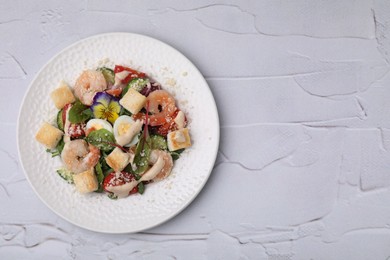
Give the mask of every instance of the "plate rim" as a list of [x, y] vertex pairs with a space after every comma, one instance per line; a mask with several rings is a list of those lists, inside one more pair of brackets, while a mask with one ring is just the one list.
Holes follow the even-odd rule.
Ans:
[[[105, 33], [97, 34], [80, 39], [57, 52], [46, 62], [44, 63], [30, 82], [20, 104], [17, 118], [16, 135], [16, 141], [19, 161], [20, 161], [21, 168], [31, 188], [43, 204], [58, 216], [64, 220], [74, 225], [83, 229], [99, 233], [112, 234], [128, 234], [135, 233], [151, 229], [164, 223], [172, 219], [186, 209], [198, 196], [203, 189], [209, 179], [216, 161], [220, 144], [220, 120], [215, 98], [206, 80], [195, 64], [182, 53], [178, 50], [170, 45], [158, 39], [143, 34], [128, 32], [111, 32]], [[211, 166], [196, 192], [180, 207], [175, 211], [167, 215], [160, 221], [146, 227], [131, 230], [117, 231], [112, 231], [105, 229], [96, 229], [84, 226], [69, 218], [60, 213], [49, 205], [36, 189], [32, 183], [24, 165], [21, 154], [20, 137], [19, 139], [20, 131], [20, 121], [25, 102], [30, 93], [34, 83], [45, 69], [62, 54], [68, 50], [81, 43], [96, 38], [105, 37], [111, 35], [133, 36], [143, 38], [149, 41], [154, 41], [176, 52], [181, 58], [186, 60], [201, 77], [200, 79], [207, 87], [205, 89], [212, 98], [213, 101], [211, 105], [216, 117], [216, 125], [218, 126], [215, 133], [216, 145], [210, 161]]]

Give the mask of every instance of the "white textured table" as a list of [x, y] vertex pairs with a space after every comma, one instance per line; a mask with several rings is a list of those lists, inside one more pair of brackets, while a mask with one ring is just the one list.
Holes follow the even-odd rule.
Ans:
[[[162, 1], [153, 4], [141, 1], [40, 1], [2, 0], [0, 4], [0, 137], [0, 259], [285, 259], [390, 259], [390, 73], [390, 1], [385, 1], [251, 1], [233, 1], [229, 4], [207, 1]], [[155, 37], [175, 47], [193, 61], [205, 76], [216, 99], [221, 121], [221, 140], [219, 156], [210, 178], [203, 191], [187, 209], [166, 224], [138, 234], [110, 235], [90, 232], [68, 223], [50, 211], [38, 198], [30, 187], [20, 166], [16, 148], [16, 126], [18, 110], [27, 87], [40, 68], [56, 53], [77, 40], [96, 34], [116, 31], [133, 32]]]

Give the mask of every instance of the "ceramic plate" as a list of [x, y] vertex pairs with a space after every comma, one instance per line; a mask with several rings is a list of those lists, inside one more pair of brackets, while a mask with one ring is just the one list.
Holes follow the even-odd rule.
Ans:
[[[126, 233], [142, 231], [160, 224], [172, 218], [185, 208], [194, 199], [204, 186], [212, 170], [218, 149], [219, 139], [219, 122], [216, 106], [211, 92], [203, 76], [190, 61], [175, 49], [155, 39], [141, 35], [126, 33], [112, 33], [94, 36], [80, 41], [65, 49], [49, 61], [41, 70], [32, 82], [25, 96], [20, 110], [17, 133], [19, 154], [26, 176], [35, 192], [46, 205], [61, 217], [78, 226], [95, 231], [109, 233]], [[125, 199], [113, 200], [102, 194], [96, 193], [83, 195], [76, 192], [74, 186], [67, 183], [57, 175], [56, 170], [62, 166], [59, 158], [51, 158], [51, 154], [47, 153], [44, 147], [35, 141], [35, 135], [43, 122], [54, 122], [57, 111], [49, 96], [62, 79], [72, 86], [80, 73], [86, 69], [95, 69], [101, 66], [112, 67], [116, 64], [125, 65], [143, 71], [162, 84], [164, 88], [174, 95], [178, 106], [187, 114], [193, 146], [185, 151], [175, 163], [171, 176], [160, 182], [147, 185], [144, 195], [133, 195]]]

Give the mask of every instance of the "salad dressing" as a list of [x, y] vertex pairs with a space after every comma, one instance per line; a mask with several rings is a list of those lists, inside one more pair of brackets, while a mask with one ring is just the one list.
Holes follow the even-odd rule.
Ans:
[[122, 82], [130, 73], [131, 72], [125, 70], [117, 73], [115, 73], [115, 81], [114, 86], [119, 86], [123, 83]]
[[162, 157], [158, 157], [157, 161], [156, 162], [147, 172], [143, 174], [140, 180], [143, 181], [148, 181], [154, 179], [157, 175], [162, 170], [165, 165], [165, 163]]
[[69, 136], [68, 130], [70, 126], [69, 115], [69, 113], [71, 106], [70, 104], [67, 110], [66, 108], [66, 114], [64, 128], [64, 139], [63, 137], [64, 143], [70, 142], [68, 141], [71, 141], [70, 134]]
[[107, 185], [106, 190], [115, 194], [118, 198], [122, 198], [127, 197], [132, 189], [138, 185], [138, 181], [134, 180], [134, 181], [129, 182], [122, 185], [114, 186], [108, 186]]
[[183, 112], [181, 111], [179, 111], [177, 115], [174, 120], [174, 121], [177, 125], [178, 129], [180, 129], [184, 128], [185, 124], [185, 116]]
[[136, 121], [130, 125], [130, 128], [126, 131], [122, 131], [125, 132], [121, 134], [119, 130], [118, 133], [119, 134], [115, 136], [116, 140], [116, 142], [120, 145], [125, 145], [129, 144], [134, 137], [141, 131], [143, 124], [144, 123], [140, 120], [138, 120]]

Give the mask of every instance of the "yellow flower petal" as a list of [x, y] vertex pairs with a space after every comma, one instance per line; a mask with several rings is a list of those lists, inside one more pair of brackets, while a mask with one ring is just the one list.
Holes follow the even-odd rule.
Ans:
[[118, 113], [110, 113], [110, 114], [107, 118], [107, 119], [110, 123], [114, 124], [114, 123], [119, 116]]
[[113, 112], [118, 113], [120, 113], [121, 109], [121, 107], [119, 103], [120, 102], [115, 101], [111, 101], [109, 104], [109, 105], [108, 109]]
[[105, 118], [106, 107], [104, 105], [100, 104], [93, 106], [93, 113], [95, 118], [99, 118], [101, 119]]

